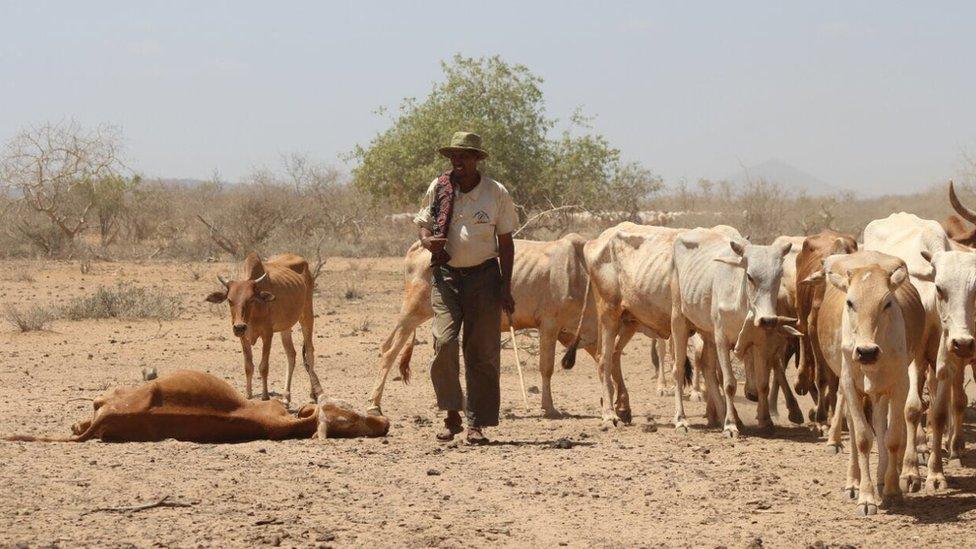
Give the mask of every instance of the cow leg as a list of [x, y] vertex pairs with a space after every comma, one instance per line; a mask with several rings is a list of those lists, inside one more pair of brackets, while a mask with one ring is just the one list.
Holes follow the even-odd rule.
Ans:
[[310, 395], [312, 400], [316, 402], [323, 392], [320, 381], [314, 369], [315, 357], [315, 351], [313, 341], [313, 336], [314, 316], [310, 300], [307, 306], [299, 320], [301, 326], [303, 339], [302, 353], [303, 363], [310, 381]]
[[286, 385], [284, 396], [286, 407], [290, 406], [291, 398], [291, 388], [294, 368], [296, 361], [296, 350], [293, 342], [291, 329], [287, 329], [279, 333], [284, 350], [287, 358]]
[[617, 415], [624, 423], [628, 424], [632, 423], [632, 412], [629, 400], [629, 394], [626, 388], [622, 374], [621, 363], [621, 356], [623, 350], [632, 338], [636, 331], [636, 325], [632, 323], [627, 323], [621, 327], [614, 349], [613, 356], [613, 367], [611, 374], [616, 394], [616, 399], [614, 403], [614, 408]]
[[613, 409], [614, 397], [614, 385], [612, 372], [616, 338], [620, 328], [620, 312], [612, 305], [597, 297], [597, 307], [599, 331], [599, 352], [598, 373], [602, 388], [601, 415], [604, 427], [616, 425], [620, 419]]
[[244, 366], [246, 382], [246, 397], [249, 399], [253, 398], [252, 383], [254, 368], [252, 345], [244, 336], [240, 340], [242, 345], [242, 349], [244, 357]]
[[[690, 332], [687, 321], [675, 305], [672, 310], [671, 321], [672, 339], [672, 348], [674, 352], [674, 399], [675, 411], [674, 426], [677, 431], [682, 431], [687, 433], [689, 428], [683, 405], [683, 398], [684, 376], [683, 367], [677, 365], [683, 365], [687, 357], [687, 349]], [[673, 278], [672, 285], [677, 284]]]
[[774, 426], [772, 422], [769, 410], [770, 406], [769, 400], [770, 378], [769, 360], [765, 360], [768, 354], [767, 351], [769, 344], [764, 337], [763, 340], [754, 345], [751, 351], [753, 358], [753, 370], [755, 378], [755, 384], [758, 394], [758, 398], [756, 412], [756, 418], [758, 423], [758, 427], [761, 431], [768, 432], [772, 431]]
[[922, 406], [919, 389], [919, 369], [925, 367], [924, 357], [918, 355], [908, 368], [909, 380], [908, 392], [904, 411], [905, 421], [907, 426], [906, 447], [902, 469], [902, 481], [906, 487], [905, 491], [915, 492], [919, 490], [921, 485], [918, 467], [917, 437], [918, 427], [922, 412]]
[[770, 417], [777, 419], [779, 418], [778, 409], [778, 401], [780, 389], [780, 384], [778, 376], [774, 373], [779, 369], [774, 367], [773, 373], [770, 377], [768, 404]]
[[891, 399], [885, 395], [881, 395], [873, 402], [872, 411], [872, 428], [876, 437], [878, 458], [875, 480], [879, 493], [883, 494], [883, 490], [886, 482], [886, 473], [890, 455], [888, 449], [886, 436], [888, 425], [888, 420], [887, 416], [889, 403]]
[[[942, 442], [949, 410], [948, 407], [951, 389], [948, 383], [949, 379], [939, 380], [933, 376], [929, 386], [930, 394], [934, 394], [930, 406], [931, 450], [928, 461], [928, 473], [926, 481], [926, 485], [929, 490], [937, 491], [947, 487], [942, 461], [943, 451]], [[954, 375], [955, 366], [950, 363], [945, 366], [948, 370], [949, 378]]]
[[714, 344], [710, 338], [704, 338], [700, 358], [700, 378], [704, 379], [705, 387], [704, 398], [706, 405], [705, 413], [708, 427], [717, 427], [721, 425], [725, 412], [724, 401], [721, 395], [720, 383], [717, 368], [717, 352]]
[[659, 396], [663, 396], [667, 394], [667, 385], [665, 377], [666, 375], [664, 370], [667, 352], [666, 351], [668, 343], [661, 339], [653, 338], [651, 345], [651, 361], [656, 373], [656, 392]]
[[546, 418], [555, 418], [560, 416], [559, 411], [554, 407], [551, 389], [551, 380], [554, 371], [555, 349], [560, 327], [552, 322], [543, 322], [539, 329], [539, 369], [541, 380], [541, 405]]
[[906, 426], [904, 420], [903, 412], [907, 398], [907, 384], [902, 381], [889, 399], [890, 405], [883, 408], [884, 421], [891, 420], [885, 431], [884, 439], [887, 449], [888, 460], [884, 478], [883, 505], [890, 506], [900, 502], [904, 494], [899, 483], [899, 474], [904, 452], [906, 436]]
[[789, 421], [795, 424], [799, 425], [803, 424], [804, 420], [803, 414], [799, 404], [790, 388], [785, 372], [786, 365], [785, 361], [778, 364], [774, 364], [775, 370], [774, 369], [775, 380], [782, 389], [784, 399], [788, 412]]
[[[845, 394], [841, 391], [837, 395], [836, 405], [828, 433], [827, 447], [829, 452], [834, 453], [840, 453], [842, 446], [842, 423], [845, 419], [847, 403]], [[853, 443], [853, 432], [850, 428], [850, 420], [848, 417], [848, 430], [850, 434]], [[856, 452], [852, 448], [852, 454]]]
[[952, 422], [951, 433], [948, 441], [949, 449], [949, 458], [950, 464], [959, 464], [965, 448], [965, 444], [963, 432], [963, 422], [967, 398], [964, 387], [965, 364], [959, 364], [950, 374], [948, 381], [951, 385], [950, 389], [951, 397], [951, 417]]
[[261, 376], [262, 386], [262, 400], [269, 400], [268, 380], [269, 374], [269, 362], [271, 346], [273, 334], [264, 334], [261, 336], [262, 346], [261, 359], [259, 365], [259, 375]]
[[846, 400], [850, 403], [848, 407], [848, 414], [852, 428], [852, 452], [857, 454], [858, 466], [860, 477], [857, 507], [859, 514], [866, 516], [876, 514], [879, 500], [877, 488], [872, 480], [870, 469], [870, 454], [874, 439], [871, 425], [866, 418], [864, 410], [860, 404], [861, 400], [854, 385], [852, 369], [845, 354], [842, 359], [841, 390], [844, 391]]
[[[409, 343], [410, 347], [407, 352], [412, 354], [413, 338], [417, 327], [425, 321], [427, 317], [401, 314], [393, 331], [383, 344], [380, 351], [381, 355], [380, 366], [367, 409], [367, 413], [375, 415], [382, 415], [381, 406], [382, 396], [389, 373], [404, 346]], [[410, 360], [405, 355], [404, 360]], [[416, 308], [422, 307], [418, 304]]]
[[694, 357], [692, 371], [691, 389], [689, 391], [689, 400], [699, 402], [705, 400], [702, 390], [702, 373], [704, 368], [700, 362], [704, 354], [704, 342], [701, 348], [694, 344], [694, 338], [692, 344], [694, 351], [693, 355]]
[[[859, 465], [859, 460], [858, 451], [853, 443], [849, 456], [847, 478], [843, 492], [850, 500], [857, 500], [859, 490], [861, 473]], [[852, 442], [854, 430], [853, 420], [849, 414], [840, 414], [842, 422], [846, 416], [849, 434], [851, 432]], [[843, 402], [843, 397], [839, 401]]]
[[[730, 346], [723, 332], [721, 320], [714, 323], [717, 328], [714, 335], [719, 365], [721, 370], [725, 402], [725, 420], [722, 433], [731, 438], [738, 437], [742, 424], [734, 404], [734, 398], [737, 387], [737, 382], [731, 365]], [[764, 389], [768, 390], [768, 377]]]

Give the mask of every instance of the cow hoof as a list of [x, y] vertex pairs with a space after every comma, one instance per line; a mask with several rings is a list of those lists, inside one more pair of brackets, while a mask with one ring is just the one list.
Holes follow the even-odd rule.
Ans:
[[918, 466], [926, 466], [928, 462], [929, 457], [929, 453], [926, 451], [919, 451], [917, 454], [916, 462]]
[[797, 409], [790, 411], [788, 417], [790, 422], [797, 425], [802, 425], [804, 422], [802, 411]]
[[740, 437], [738, 429], [731, 427], [726, 427], [723, 431], [723, 436], [730, 439], [736, 439]]
[[794, 392], [798, 395], [806, 395], [808, 392], [806, 385], [802, 385], [796, 384], [794, 386]]
[[685, 420], [675, 421], [675, 430], [677, 433], [686, 434], [689, 432], [689, 426]]
[[842, 446], [840, 443], [827, 443], [826, 448], [826, 453], [836, 455], [841, 452]]
[[632, 422], [632, 411], [628, 409], [624, 409], [626, 410], [621, 410], [617, 411], [617, 415], [620, 420], [621, 421], [629, 426]]
[[929, 474], [926, 483], [927, 489], [930, 491], [936, 492], [947, 489], [947, 483], [944, 475], [940, 474]]
[[543, 413], [543, 417], [549, 419], [558, 419], [563, 417], [561, 412], [554, 408], [550, 408], [548, 409], [544, 409]]
[[759, 398], [758, 393], [754, 391], [746, 390], [744, 393], [746, 398], [750, 401], [753, 402], [758, 402]]
[[774, 429], [774, 424], [770, 421], [760, 421], [758, 428], [759, 431], [766, 434], [772, 433]]
[[960, 467], [962, 466], [961, 459], [957, 457], [953, 457], [955, 458], [950, 458], [947, 463], [949, 467]]
[[371, 406], [366, 409], [366, 414], [370, 416], [383, 416], [382, 409], [378, 406]]
[[859, 494], [859, 490], [855, 487], [848, 487], [843, 490], [843, 494], [846, 499], [855, 500], [857, 499]]
[[659, 387], [661, 388], [657, 388], [656, 392], [658, 396], [668, 396], [672, 394], [672, 392], [670, 389], [663, 387]]
[[899, 480], [899, 486], [902, 492], [914, 493], [919, 491], [921, 488], [921, 479], [915, 474], [911, 474], [903, 475]]
[[614, 429], [618, 426], [618, 421], [613, 419], [604, 419], [601, 424], [600, 429], [602, 431], [609, 431]]
[[692, 390], [689, 394], [689, 401], [700, 402], [704, 400], [702, 392], [696, 390]]
[[870, 503], [858, 503], [857, 508], [858, 514], [861, 516], [869, 516], [877, 514], [878, 508], [876, 504]]

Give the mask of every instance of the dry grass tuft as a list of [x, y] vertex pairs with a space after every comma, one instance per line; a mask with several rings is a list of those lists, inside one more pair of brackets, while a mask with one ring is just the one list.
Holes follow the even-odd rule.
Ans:
[[38, 306], [31, 306], [25, 309], [21, 309], [9, 304], [4, 307], [3, 318], [20, 332], [28, 332], [45, 330], [48, 324], [57, 318], [55, 312], [50, 308]]
[[144, 319], [171, 320], [178, 316], [180, 310], [178, 298], [160, 289], [138, 287], [125, 283], [120, 283], [114, 287], [100, 287], [94, 295], [73, 299], [62, 308], [62, 317], [71, 320], [116, 318], [123, 319]]

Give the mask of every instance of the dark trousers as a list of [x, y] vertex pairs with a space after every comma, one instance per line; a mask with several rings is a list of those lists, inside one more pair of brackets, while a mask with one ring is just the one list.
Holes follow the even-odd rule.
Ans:
[[[459, 269], [443, 266], [434, 266], [431, 302], [434, 311], [433, 332], [435, 354], [430, 371], [438, 406], [442, 410], [464, 410], [469, 424], [478, 428], [498, 425], [500, 401], [500, 336], [501, 308], [500, 304], [501, 278], [497, 261], [492, 260], [477, 267]], [[465, 396], [460, 386], [459, 335], [464, 356], [467, 396], [466, 407], [461, 406]]]

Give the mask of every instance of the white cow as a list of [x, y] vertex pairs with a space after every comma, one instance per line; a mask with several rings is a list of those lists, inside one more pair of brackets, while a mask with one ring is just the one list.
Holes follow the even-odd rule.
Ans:
[[[865, 227], [863, 249], [881, 252], [898, 258], [906, 263], [911, 282], [917, 289], [927, 317], [922, 336], [923, 361], [914, 363], [909, 371], [910, 389], [906, 406], [910, 424], [917, 425], [922, 411], [921, 392], [929, 368], [934, 368], [939, 346], [940, 318], [937, 306], [935, 285], [932, 281], [933, 267], [921, 254], [925, 252], [931, 255], [952, 249], [948, 238], [942, 226], [937, 221], [921, 219], [913, 214], [901, 212], [892, 214], [886, 218], [872, 221]], [[917, 459], [919, 437], [924, 445], [924, 432], [909, 437], [906, 453], [911, 459]], [[832, 423], [831, 442], [839, 442], [839, 420]], [[914, 492], [919, 484], [915, 478], [911, 487]], [[838, 410], [843, 410], [843, 406], [838, 406]]]
[[[741, 356], [752, 346], [755, 357], [766, 357], [766, 337], [775, 330], [782, 330], [791, 335], [800, 335], [790, 324], [797, 320], [776, 315], [776, 301], [780, 290], [784, 256], [790, 251], [791, 243], [786, 243], [777, 247], [752, 245], [731, 227], [719, 226], [712, 229], [697, 228], [682, 234], [675, 240], [671, 289], [672, 301], [671, 327], [677, 362], [682, 363], [691, 329], [700, 333], [709, 356], [716, 355], [722, 376], [724, 403], [714, 399], [711, 403], [717, 414], [708, 418], [713, 425], [719, 415], [725, 415], [723, 432], [730, 437], [737, 437], [742, 425], [733, 402], [736, 389], [736, 381], [731, 364], [730, 350], [734, 347]], [[768, 406], [769, 384], [769, 362], [757, 360], [755, 383], [759, 401], [757, 413], [761, 428], [767, 429], [772, 427]], [[675, 429], [688, 431], [682, 400], [682, 379], [676, 375], [675, 406]], [[716, 377], [703, 370], [708, 398], [717, 399]], [[702, 361], [705, 368], [714, 368], [713, 361], [706, 357]]]
[[973, 361], [976, 352], [976, 340], [974, 336], [974, 316], [976, 312], [976, 253], [969, 251], [938, 252], [933, 255], [924, 250], [921, 254], [935, 268], [930, 280], [934, 283], [942, 326], [940, 333], [935, 379], [930, 379], [929, 393], [933, 396], [930, 411], [932, 436], [928, 464], [929, 471], [926, 483], [929, 489], [936, 490], [947, 487], [942, 462], [942, 440], [950, 414], [949, 405], [951, 400], [951, 424], [948, 443], [950, 461], [959, 460], [964, 449], [963, 428], [963, 416], [967, 401], [964, 386], [965, 367]]
[[[622, 420], [629, 423], [632, 418], [629, 396], [620, 370], [619, 361], [615, 359], [639, 327], [643, 327], [657, 338], [670, 339], [670, 318], [671, 306], [670, 278], [673, 242], [685, 230], [651, 226], [645, 226], [624, 222], [603, 232], [600, 236], [586, 243], [583, 254], [597, 313], [598, 327], [597, 349], [600, 378], [603, 390], [601, 409], [604, 426], [615, 425]], [[685, 364], [687, 341], [686, 337], [681, 343], [682, 348], [676, 352], [675, 364]], [[563, 360], [564, 365], [572, 362], [575, 349], [572, 345]], [[675, 378], [683, 380], [685, 368], [675, 368]]]

